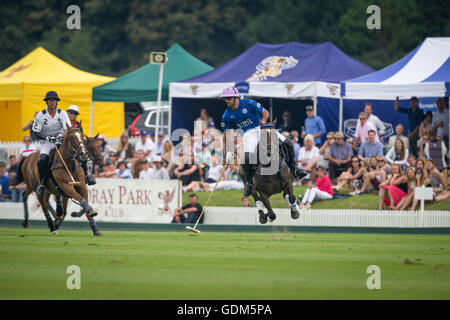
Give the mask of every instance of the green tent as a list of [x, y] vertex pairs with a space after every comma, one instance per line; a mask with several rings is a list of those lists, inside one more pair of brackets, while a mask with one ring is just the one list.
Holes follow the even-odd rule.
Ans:
[[[152, 101], [157, 101], [159, 74], [160, 66], [155, 64], [148, 63], [136, 70], [103, 85], [93, 88], [93, 101], [135, 102]], [[166, 53], [169, 61], [164, 65], [162, 100], [168, 100], [168, 91], [170, 82], [177, 82], [189, 79], [195, 77], [212, 70], [213, 68], [191, 55], [178, 44], [173, 44]]]

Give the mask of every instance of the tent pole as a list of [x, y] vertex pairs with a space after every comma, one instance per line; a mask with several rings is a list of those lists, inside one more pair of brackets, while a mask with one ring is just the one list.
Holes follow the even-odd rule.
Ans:
[[343, 98], [341, 95], [339, 103], [339, 131], [342, 132], [343, 132]]
[[270, 122], [273, 122], [273, 98], [270, 98]]
[[317, 85], [315, 81], [314, 83], [314, 91], [313, 104], [314, 114], [317, 115], [317, 99], [318, 101], [317, 96]]
[[159, 82], [158, 87], [157, 107], [156, 123], [155, 132], [155, 144], [157, 147], [159, 135], [159, 124], [160, 120], [161, 104], [162, 86], [163, 78], [163, 74], [164, 64], [160, 64]]
[[95, 101], [91, 100], [90, 117], [90, 134], [89, 134], [91, 138], [93, 135], [93, 120], [94, 114], [93, 116], [94, 112], [94, 102]]

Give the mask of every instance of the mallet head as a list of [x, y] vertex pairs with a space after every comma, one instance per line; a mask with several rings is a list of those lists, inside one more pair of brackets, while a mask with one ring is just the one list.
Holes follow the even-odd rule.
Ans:
[[195, 233], [200, 233], [200, 230], [198, 230], [192, 227], [186, 226], [186, 229]]

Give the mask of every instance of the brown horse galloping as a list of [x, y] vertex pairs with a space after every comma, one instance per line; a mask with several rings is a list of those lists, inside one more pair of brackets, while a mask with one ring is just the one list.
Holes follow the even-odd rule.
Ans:
[[[83, 135], [79, 126], [66, 129], [62, 143], [56, 152], [51, 163], [51, 169], [55, 184], [49, 176], [45, 183], [46, 191], [44, 196], [38, 198], [47, 221], [51, 234], [57, 234], [56, 230], [60, 224], [58, 220], [62, 220], [66, 213], [67, 208], [68, 198], [75, 199], [85, 211], [94, 235], [99, 236], [103, 235], [98, 229], [95, 221], [93, 217], [97, 214], [88, 203], [88, 193], [85, 181], [85, 176], [80, 162], [87, 160], [87, 152]], [[26, 202], [29, 195], [37, 188], [40, 180], [37, 165], [39, 154], [39, 150], [24, 159], [21, 169], [23, 178], [27, 185], [26, 190], [23, 196], [25, 216], [28, 216]], [[48, 201], [50, 194], [54, 194], [58, 205], [56, 219], [55, 223], [50, 216]], [[71, 174], [77, 183], [73, 183]]]

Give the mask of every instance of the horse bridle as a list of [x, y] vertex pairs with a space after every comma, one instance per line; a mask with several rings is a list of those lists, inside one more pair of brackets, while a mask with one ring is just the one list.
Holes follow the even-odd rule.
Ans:
[[[78, 143], [79, 144], [74, 145], [71, 140], [70, 138], [69, 140], [69, 144], [73, 149], [74, 150], [73, 152], [68, 149], [64, 144], [61, 144], [62, 146], [68, 154], [70, 156], [66, 159], [71, 158], [74, 160], [78, 160], [79, 162], [83, 162], [87, 160], [88, 159], [83, 160], [79, 157], [83, 154], [80, 153], [80, 148], [84, 147], [83, 140]], [[71, 128], [70, 130], [69, 128], [68, 134], [69, 134], [74, 131], [81, 131], [81, 129], [79, 128]]]
[[[102, 165], [103, 157], [100, 156], [102, 155], [94, 155], [94, 153], [89, 150], [89, 143], [91, 142], [95, 142], [98, 140], [94, 137], [95, 138], [91, 138], [87, 137], [88, 140], [86, 142], [87, 147], [89, 156], [92, 160], [94, 165], [96, 164], [100, 167]], [[91, 141], [89, 141], [89, 139], [94, 139]], [[92, 155], [90, 154], [92, 153]]]

